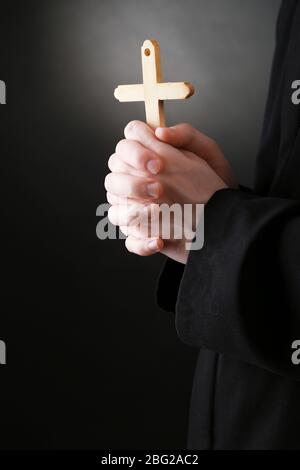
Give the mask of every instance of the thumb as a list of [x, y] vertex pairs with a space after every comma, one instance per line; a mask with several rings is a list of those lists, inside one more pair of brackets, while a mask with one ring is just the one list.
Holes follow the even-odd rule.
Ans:
[[183, 124], [179, 124], [172, 127], [166, 128], [157, 128], [155, 132], [156, 137], [160, 140], [173, 146], [177, 148], [182, 148], [191, 152], [195, 154], [201, 158], [207, 161], [210, 159], [210, 155], [211, 139], [190, 125], [185, 123]]
[[183, 148], [187, 149], [190, 145], [193, 139], [193, 134], [195, 130], [188, 124], [180, 124], [170, 127], [160, 127], [155, 130], [155, 134], [158, 139], [175, 147], [179, 148]]

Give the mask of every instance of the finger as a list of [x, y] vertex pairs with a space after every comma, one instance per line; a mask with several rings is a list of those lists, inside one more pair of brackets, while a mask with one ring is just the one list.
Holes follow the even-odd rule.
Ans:
[[108, 162], [108, 166], [111, 171], [115, 173], [120, 173], [131, 174], [137, 176], [144, 176], [146, 175], [145, 171], [140, 171], [135, 169], [131, 166], [126, 163], [115, 153], [116, 154], [111, 155]]
[[129, 221], [123, 218], [121, 221], [126, 222], [122, 226], [127, 228], [126, 232], [127, 236], [132, 235], [137, 238], [161, 238], [159, 210], [159, 205], [154, 205], [150, 210], [150, 206], [146, 206], [137, 214], [136, 218]]
[[140, 256], [150, 256], [162, 250], [163, 248], [163, 241], [160, 239], [138, 239], [131, 235], [126, 239], [125, 243], [127, 250]]
[[140, 204], [135, 204], [123, 206], [121, 205], [111, 206], [108, 212], [108, 217], [111, 223], [123, 227], [127, 227], [130, 229], [125, 233], [128, 235], [132, 235], [138, 238], [160, 238], [160, 209], [159, 205], [155, 204], [144, 205]]
[[134, 225], [138, 225], [140, 222], [142, 212], [145, 207], [141, 204], [129, 204], [125, 205], [115, 205], [110, 207], [108, 212], [108, 216], [109, 220], [112, 224], [121, 226]]
[[153, 152], [136, 141], [128, 139], [124, 139], [119, 142], [116, 147], [116, 153], [120, 160], [131, 167], [137, 170], [145, 172], [154, 174], [158, 174], [162, 167], [162, 163], [160, 158]]
[[143, 239], [154, 238], [159, 237], [159, 232], [155, 233], [155, 237], [151, 237], [151, 235], [152, 235], [150, 230], [144, 226], [136, 225], [122, 225], [121, 228], [124, 234], [128, 237], [128, 236], [132, 236], [135, 238], [139, 239]]
[[116, 153], [112, 155], [111, 155], [108, 161], [108, 168], [109, 168], [111, 172], [120, 173], [125, 173], [130, 174], [132, 169], [128, 164], [124, 163], [121, 158], [120, 159]]
[[173, 149], [168, 144], [164, 143], [157, 139], [154, 132], [148, 125], [143, 122], [139, 121], [131, 121], [125, 128], [124, 132], [126, 139], [133, 140], [138, 142], [148, 149], [155, 153], [159, 156], [164, 156], [168, 148]]
[[114, 205], [122, 205], [135, 204], [139, 203], [141, 204], [145, 204], [149, 203], [149, 199], [145, 199], [141, 198], [137, 199], [131, 198], [124, 196], [118, 196], [108, 192], [107, 191], [106, 196], [107, 200], [109, 204]]
[[208, 147], [214, 142], [210, 138], [188, 124], [184, 123], [168, 128], [157, 128], [155, 132], [156, 137], [162, 141], [167, 143], [175, 147], [179, 148], [183, 148], [203, 158], [208, 157], [207, 153]]
[[[125, 226], [119, 226], [120, 231], [127, 237], [131, 236], [137, 239], [145, 240], [151, 238], [151, 234], [150, 237], [147, 232], [143, 230], [141, 230], [137, 227], [135, 226], [127, 226], [123, 225]], [[157, 237], [152, 237], [155, 238], [159, 238], [159, 234]]]
[[162, 188], [160, 184], [149, 178], [145, 178], [132, 175], [125, 174], [119, 173], [110, 173], [106, 176], [104, 184], [107, 192], [111, 193], [117, 196], [124, 196], [132, 198], [139, 198], [151, 200], [152, 199], [158, 199], [162, 192]]

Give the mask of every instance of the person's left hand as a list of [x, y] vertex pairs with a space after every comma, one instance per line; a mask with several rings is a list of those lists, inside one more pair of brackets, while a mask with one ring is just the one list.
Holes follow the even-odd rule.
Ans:
[[[125, 128], [125, 140], [121, 140], [117, 145], [115, 153], [109, 158], [109, 167], [111, 171], [106, 177], [105, 182], [108, 202], [112, 205], [109, 211], [109, 220], [116, 225], [120, 225], [122, 231], [127, 235], [126, 246], [128, 250], [142, 256], [151, 255], [159, 251], [170, 257], [182, 263], [186, 263], [188, 253], [186, 249], [186, 239], [178, 240], [164, 240], [159, 235], [155, 238], [148, 238], [148, 231], [146, 232], [136, 225], [136, 214], [145, 210], [145, 206], [154, 208], [164, 203], [170, 206], [177, 203], [182, 206], [186, 204], [206, 204], [215, 192], [228, 186], [204, 159], [189, 151], [176, 148], [158, 139], [152, 129], [144, 123], [139, 121], [132, 121]], [[133, 211], [128, 210], [128, 204], [136, 209]], [[191, 233], [196, 227], [190, 227]]]

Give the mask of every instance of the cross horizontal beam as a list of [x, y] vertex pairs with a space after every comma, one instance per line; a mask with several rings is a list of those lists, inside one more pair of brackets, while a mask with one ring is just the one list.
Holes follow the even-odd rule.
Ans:
[[[153, 91], [153, 98], [160, 100], [165, 100], [186, 99], [194, 94], [194, 86], [187, 82], [172, 82], [170, 83], [157, 83]], [[140, 84], [135, 85], [121, 85], [116, 88], [114, 94], [115, 98], [122, 102], [137, 102], [145, 100], [144, 85]]]

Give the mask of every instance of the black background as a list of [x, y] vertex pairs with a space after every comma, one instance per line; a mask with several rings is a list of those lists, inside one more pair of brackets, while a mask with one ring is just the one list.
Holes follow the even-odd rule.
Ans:
[[7, 343], [7, 365], [0, 367], [0, 448], [179, 448], [185, 446], [189, 399], [197, 351], [188, 348], [177, 339], [172, 315], [160, 311], [155, 304], [154, 289], [163, 260], [159, 255], [145, 260], [128, 254], [122, 241], [111, 240], [99, 241], [96, 236], [96, 207], [105, 200], [103, 182], [107, 169], [107, 159], [120, 139], [126, 122], [135, 118], [143, 119], [143, 106], [139, 104], [120, 105], [113, 99], [113, 89], [117, 84], [141, 82], [139, 47], [145, 38], [154, 36], [161, 42], [164, 71], [168, 80], [190, 80], [202, 91], [190, 101], [166, 106], [170, 122], [187, 121], [213, 135], [220, 142], [243, 183], [251, 182], [273, 47], [274, 23], [278, 7], [278, 1], [169, 1], [163, 2], [59, 0], [17, 3], [1, 2], [0, 29], [0, 78], [7, 84], [7, 104], [0, 107], [1, 199], [1, 301], [0, 338]]

